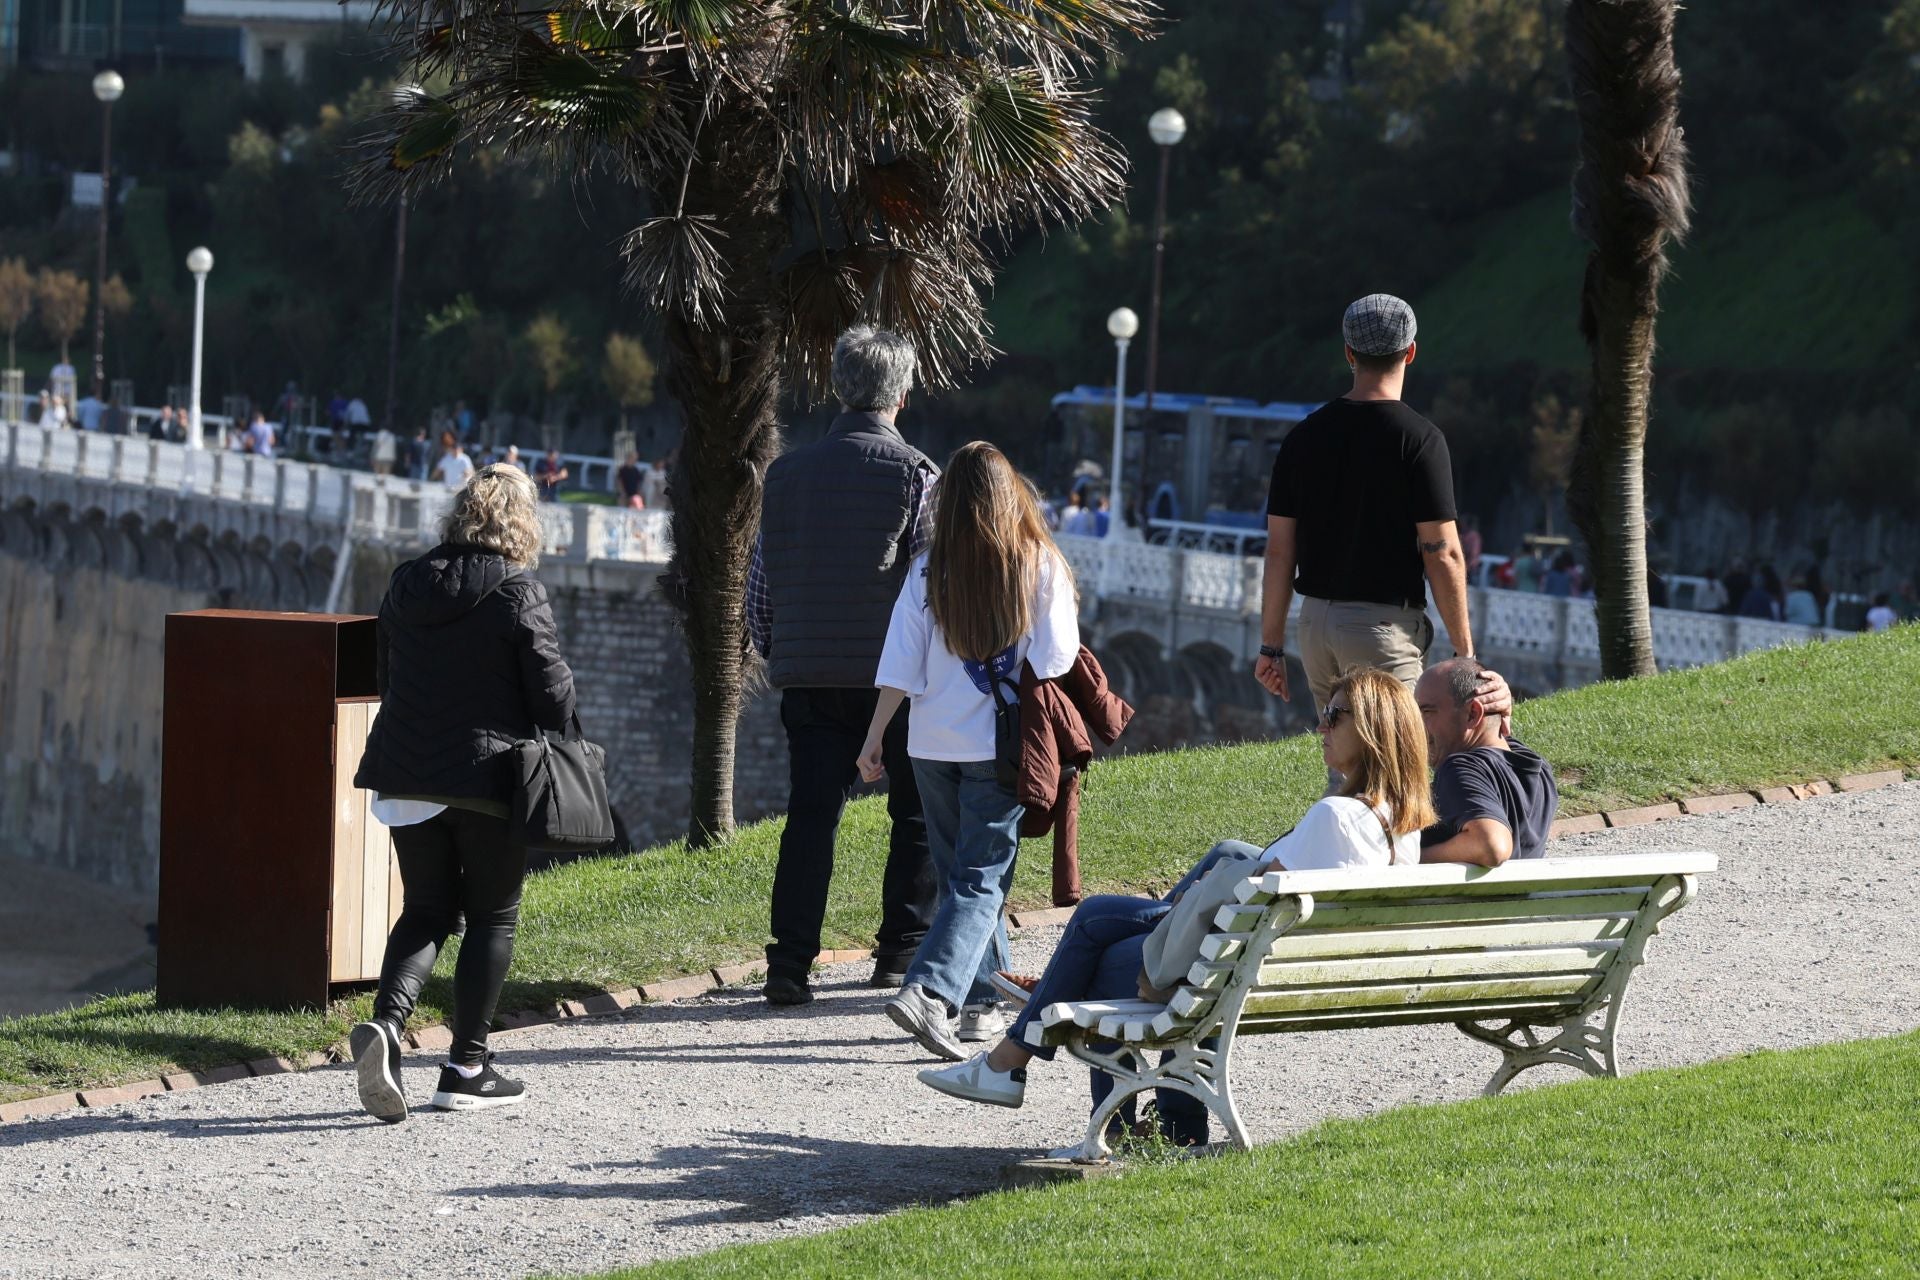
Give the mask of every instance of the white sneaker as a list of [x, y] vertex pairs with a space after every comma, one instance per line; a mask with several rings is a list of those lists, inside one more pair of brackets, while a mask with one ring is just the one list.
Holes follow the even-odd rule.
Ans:
[[983, 1051], [965, 1062], [949, 1067], [924, 1069], [918, 1073], [920, 1079], [931, 1087], [950, 1096], [970, 1101], [1010, 1108], [1019, 1108], [1023, 1103], [1027, 1074], [1025, 1067], [1005, 1072], [995, 1071], [987, 1065], [988, 1052]]
[[957, 1039], [962, 1042], [973, 1043], [987, 1043], [995, 1040], [1003, 1034], [1007, 1021], [999, 1005], [982, 1005], [963, 1006], [956, 1030]]
[[885, 1003], [885, 1011], [891, 1020], [935, 1056], [957, 1062], [965, 1058], [966, 1054], [954, 1036], [950, 1015], [944, 1002], [928, 994], [920, 983], [904, 986], [900, 992]]

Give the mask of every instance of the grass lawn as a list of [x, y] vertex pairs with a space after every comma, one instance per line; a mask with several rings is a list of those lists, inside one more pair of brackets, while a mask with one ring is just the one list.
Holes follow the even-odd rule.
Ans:
[[[1528, 702], [1517, 715], [1517, 731], [1560, 770], [1563, 815], [1891, 767], [1920, 768], [1920, 627], [1908, 626], [1883, 634], [1780, 650], [1637, 682], [1591, 686]], [[529, 881], [514, 967], [500, 1009], [533, 1008], [584, 990], [625, 986], [755, 958], [761, 951], [779, 828], [777, 819], [747, 827], [726, 847], [693, 854], [678, 844], [554, 869]], [[1116, 758], [1091, 771], [1082, 816], [1082, 865], [1090, 890], [1163, 887], [1221, 837], [1268, 840], [1289, 826], [1324, 786], [1317, 746], [1305, 735], [1285, 741]], [[158, 1011], [149, 996], [126, 996], [59, 1013], [0, 1021], [0, 1101], [266, 1056], [305, 1053], [338, 1041], [371, 1001], [366, 995], [307, 1013]], [[886, 815], [877, 797], [849, 806], [824, 935], [828, 946], [866, 946], [878, 914]], [[1029, 853], [1016, 880], [1016, 905], [1038, 905], [1047, 899], [1049, 858], [1044, 843]], [[420, 1018], [442, 1019], [448, 990], [443, 977], [428, 987]]]
[[755, 1276], [1140, 1276], [1205, 1278], [1252, 1275], [1399, 1279], [1408, 1276], [1750, 1277], [1913, 1276], [1920, 1253], [1920, 1032], [1896, 1038], [1747, 1056], [1700, 1066], [1542, 1088], [1489, 1100], [1403, 1108], [1361, 1121], [1331, 1121], [1291, 1140], [1193, 1163], [1132, 1169], [1120, 1178], [1035, 1191], [993, 1194], [953, 1207], [916, 1209], [851, 1228], [772, 1244], [739, 1247], [613, 1275], [663, 1280]]

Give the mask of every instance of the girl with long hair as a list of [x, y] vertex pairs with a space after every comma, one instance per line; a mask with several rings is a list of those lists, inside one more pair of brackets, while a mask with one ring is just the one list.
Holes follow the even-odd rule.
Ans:
[[1043, 680], [1065, 675], [1078, 656], [1077, 603], [1070, 570], [1051, 540], [1033, 490], [995, 446], [976, 440], [955, 452], [937, 486], [934, 528], [927, 553], [911, 566], [893, 612], [876, 678], [880, 693], [859, 764], [868, 782], [882, 776], [882, 736], [903, 699], [911, 699], [908, 748], [925, 812], [929, 849], [942, 884], [936, 915], [887, 1014], [928, 1050], [951, 1061], [963, 1059], [962, 1040], [986, 1042], [999, 1032], [1001, 1019], [991, 973], [1007, 964], [1003, 906], [1016, 861], [1022, 807], [996, 769], [996, 703], [1016, 702], [1023, 661]]
[[[1400, 681], [1379, 670], [1361, 669], [1344, 674], [1329, 691], [1318, 727], [1324, 763], [1344, 779], [1337, 790], [1311, 806], [1292, 830], [1263, 848], [1237, 840], [1219, 843], [1162, 899], [1102, 895], [1083, 900], [1018, 1017], [997, 1045], [956, 1066], [919, 1072], [922, 1081], [951, 1097], [1014, 1108], [1022, 1104], [1028, 1063], [1035, 1057], [1052, 1059], [1054, 1048], [1031, 1046], [1024, 1033], [1042, 1009], [1056, 1002], [1135, 998], [1165, 1001], [1197, 958], [1217, 908], [1234, 900], [1238, 882], [1274, 869], [1285, 871], [1418, 864], [1421, 830], [1436, 821], [1430, 797], [1425, 728], [1412, 695]], [[1205, 1107], [1185, 1094], [1165, 1090], [1156, 1099], [1160, 1119], [1177, 1145], [1200, 1145], [1207, 1140]], [[1097, 1107], [1113, 1085], [1108, 1075], [1094, 1073], [1094, 1102]]]

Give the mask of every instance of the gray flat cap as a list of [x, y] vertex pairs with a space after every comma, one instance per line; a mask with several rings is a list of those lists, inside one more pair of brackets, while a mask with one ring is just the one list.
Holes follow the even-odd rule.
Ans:
[[1390, 294], [1374, 293], [1357, 300], [1346, 310], [1343, 321], [1343, 333], [1346, 345], [1360, 355], [1385, 356], [1405, 351], [1415, 341], [1417, 326], [1413, 308], [1403, 300]]

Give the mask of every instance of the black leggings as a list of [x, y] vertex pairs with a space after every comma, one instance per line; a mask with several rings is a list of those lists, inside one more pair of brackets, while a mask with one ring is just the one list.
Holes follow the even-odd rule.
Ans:
[[451, 807], [426, 822], [392, 829], [404, 890], [404, 907], [387, 944], [374, 1016], [403, 1028], [442, 947], [464, 912], [467, 930], [455, 966], [451, 1061], [472, 1066], [484, 1061], [488, 1031], [511, 960], [526, 866], [526, 852], [511, 836], [507, 819]]

